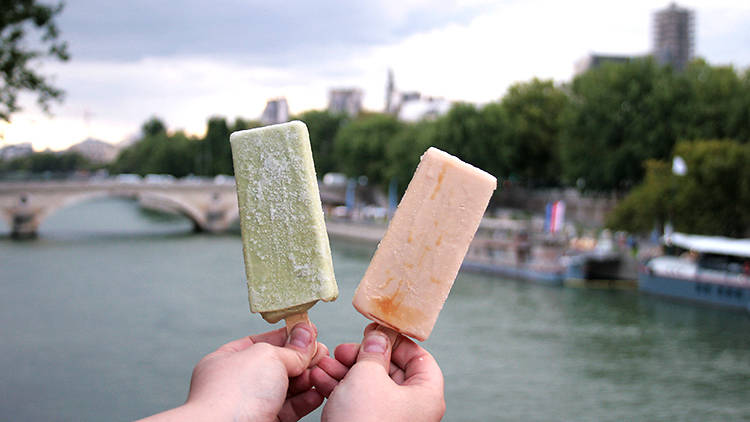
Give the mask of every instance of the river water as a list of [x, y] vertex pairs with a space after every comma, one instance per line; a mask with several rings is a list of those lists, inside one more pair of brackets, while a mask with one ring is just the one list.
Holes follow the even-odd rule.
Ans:
[[[9, 239], [7, 226], [0, 226], [0, 421], [70, 421], [131, 420], [180, 404], [185, 400], [192, 368], [201, 357], [227, 341], [272, 328], [258, 316], [248, 312], [240, 239], [236, 234], [219, 236], [192, 234], [188, 221], [145, 214], [131, 203], [112, 199], [76, 205], [62, 210], [44, 221], [37, 240], [16, 242]], [[553, 288], [460, 273], [431, 338], [425, 344], [441, 365], [446, 381], [447, 421], [493, 421], [750, 420], [750, 318], [745, 314], [675, 303], [635, 293]], [[366, 322], [350, 305], [354, 290], [366, 268], [372, 249], [333, 241], [334, 264], [341, 293], [338, 302], [316, 304], [310, 315], [320, 329], [320, 340], [330, 346], [359, 339]], [[304, 420], [318, 420], [318, 412]]]

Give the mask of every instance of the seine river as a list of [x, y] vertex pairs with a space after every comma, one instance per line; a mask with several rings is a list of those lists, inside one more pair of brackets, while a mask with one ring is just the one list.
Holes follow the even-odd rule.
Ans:
[[[145, 214], [132, 203], [110, 200], [76, 205], [62, 210], [45, 220], [36, 241], [11, 242], [6, 225], [0, 228], [0, 421], [124, 421], [139, 418], [184, 402], [192, 368], [201, 357], [227, 341], [273, 328], [248, 310], [239, 235], [193, 235], [188, 221]], [[468, 274], [460, 274], [426, 348], [436, 356], [446, 378], [447, 421], [559, 421], [750, 420], [750, 318], [745, 314], [691, 306], [626, 292], [550, 288]], [[366, 322], [350, 305], [353, 292], [365, 270], [372, 249], [333, 242], [334, 261], [341, 295], [337, 302], [317, 304], [310, 314], [320, 329], [320, 340], [330, 346], [359, 339]], [[305, 420], [318, 420], [318, 412]]]

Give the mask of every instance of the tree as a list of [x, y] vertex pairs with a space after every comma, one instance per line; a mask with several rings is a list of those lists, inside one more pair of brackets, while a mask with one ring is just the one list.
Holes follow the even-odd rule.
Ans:
[[681, 111], [679, 106], [689, 101], [689, 90], [677, 89], [674, 80], [674, 73], [670, 68], [660, 66], [650, 59], [642, 59], [623, 64], [607, 63], [576, 77], [568, 88], [570, 99], [564, 115], [563, 130], [561, 136], [561, 155], [565, 180], [571, 184], [576, 184], [578, 180], [584, 181], [587, 189], [606, 191], [613, 190], [627, 190], [642, 180], [644, 174], [643, 161], [653, 158], [663, 160], [667, 159], [682, 130]]
[[166, 135], [167, 131], [166, 127], [162, 120], [155, 116], [153, 116], [141, 126], [141, 133], [143, 137], [155, 136], [162, 135]]
[[[20, 92], [26, 91], [36, 93], [38, 106], [48, 112], [50, 101], [62, 99], [63, 92], [49, 83], [47, 78], [39, 73], [37, 61], [46, 58], [68, 61], [67, 43], [58, 40], [59, 31], [54, 19], [63, 9], [62, 3], [52, 6], [44, 5], [34, 0], [9, 0], [2, 2], [0, 9], [0, 74], [3, 82], [0, 88], [0, 120], [9, 121], [12, 114], [20, 110], [17, 100]], [[38, 37], [29, 39], [34, 35]]]
[[311, 146], [315, 162], [316, 172], [320, 178], [325, 174], [333, 171], [336, 167], [337, 158], [334, 154], [334, 141], [340, 129], [349, 120], [345, 114], [337, 114], [326, 111], [311, 110], [303, 113], [296, 118], [307, 124], [309, 132]]
[[233, 174], [233, 168], [231, 150], [231, 146], [229, 141], [230, 131], [226, 121], [223, 117], [213, 117], [208, 120], [206, 134], [201, 143], [201, 159], [202, 165], [198, 168], [202, 169], [199, 173], [209, 175], [225, 174], [229, 175]]
[[195, 172], [195, 158], [198, 148], [197, 141], [188, 137], [182, 132], [177, 132], [173, 134], [168, 134], [167, 129], [163, 122], [154, 116], [142, 125], [141, 138], [129, 147], [120, 152], [116, 160], [110, 166], [110, 170], [114, 173], [135, 173], [143, 175], [150, 174], [171, 174], [179, 178]]
[[645, 176], [643, 182], [632, 189], [629, 193], [608, 216], [606, 224], [610, 228], [626, 230], [632, 233], [647, 233], [656, 226], [662, 227], [670, 218], [670, 200], [678, 187], [678, 180], [672, 175], [670, 166], [666, 161], [648, 160], [645, 164]]
[[750, 69], [749, 67], [741, 78], [741, 84], [738, 89], [734, 103], [734, 107], [730, 110], [729, 125], [729, 132], [731, 137], [745, 143], [750, 143]]
[[0, 174], [7, 173], [14, 173], [41, 174], [48, 173], [53, 176], [71, 173], [78, 170], [84, 170], [89, 169], [93, 166], [85, 157], [75, 152], [69, 152], [57, 153], [49, 151], [36, 152], [27, 156], [20, 157], [7, 161], [0, 161]]
[[742, 136], [742, 130], [748, 126], [748, 121], [742, 123], [733, 119], [738, 111], [742, 110], [747, 104], [747, 92], [743, 92], [742, 81], [731, 66], [712, 67], [703, 60], [698, 59], [692, 62], [685, 71], [681, 74], [676, 82], [687, 92], [688, 101], [675, 105], [681, 109], [679, 139], [735, 139], [744, 141], [748, 138], [741, 139], [738, 135]]
[[496, 168], [498, 156], [496, 148], [498, 143], [494, 132], [490, 127], [479, 109], [475, 105], [467, 103], [455, 103], [446, 114], [435, 120], [435, 128], [431, 144], [471, 164], [491, 172]]
[[337, 159], [336, 170], [344, 173], [351, 177], [367, 176], [371, 184], [375, 184], [385, 187], [389, 182], [387, 169], [388, 165], [388, 159], [386, 155], [387, 145], [395, 141], [395, 137], [403, 128], [403, 124], [390, 115], [374, 114], [360, 117], [341, 128], [334, 141], [334, 154]]
[[498, 119], [502, 118], [504, 123], [502, 144], [500, 148], [502, 160], [511, 174], [531, 186], [548, 185], [556, 185], [560, 183], [559, 137], [561, 130], [561, 116], [567, 104], [567, 95], [554, 85], [553, 81], [543, 81], [536, 78], [529, 82], [516, 84], [511, 87], [500, 103], [501, 111]]
[[726, 141], [707, 141], [681, 142], [674, 148], [674, 155], [683, 158], [687, 165], [687, 174], [683, 176], [673, 175], [669, 162], [655, 160], [648, 162], [645, 181], [630, 193], [615, 209], [608, 219], [608, 225], [613, 228], [645, 233], [655, 225], [661, 225], [668, 221], [672, 222], [676, 230], [694, 234], [719, 235], [741, 237], [750, 234], [750, 169], [747, 165], [750, 160], [750, 145]]
[[399, 195], [404, 193], [411, 179], [420, 160], [421, 155], [433, 144], [433, 140], [435, 136], [436, 125], [432, 121], [424, 120], [414, 124], [404, 125], [394, 136], [391, 141], [387, 143], [385, 153], [387, 163], [384, 172], [384, 181], [389, 182], [395, 178], [398, 187]]

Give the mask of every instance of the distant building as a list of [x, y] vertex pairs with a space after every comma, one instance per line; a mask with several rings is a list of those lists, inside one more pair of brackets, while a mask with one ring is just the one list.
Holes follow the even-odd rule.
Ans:
[[678, 70], [683, 70], [693, 57], [694, 39], [694, 14], [691, 10], [679, 7], [674, 2], [667, 8], [654, 13], [654, 36], [653, 55], [660, 64], [668, 64]]
[[589, 55], [579, 60], [575, 64], [575, 75], [581, 74], [591, 69], [597, 68], [606, 63], [626, 63], [636, 59], [641, 58], [641, 56], [610, 55], [601, 54], [589, 54]]
[[332, 113], [344, 113], [350, 116], [356, 116], [362, 111], [362, 99], [363, 95], [361, 90], [352, 88], [350, 89], [333, 89], [329, 91], [329, 98], [328, 111]]
[[272, 99], [268, 101], [260, 119], [262, 124], [265, 125], [276, 124], [286, 122], [289, 120], [289, 111], [286, 99], [282, 97], [283, 98]]
[[30, 155], [33, 153], [32, 143], [19, 143], [5, 146], [0, 149], [0, 160], [9, 160]]
[[447, 100], [440, 98], [423, 96], [419, 91], [409, 91], [401, 92], [396, 89], [392, 70], [389, 69], [386, 90], [386, 105], [385, 112], [395, 116], [400, 120], [407, 121], [418, 121], [424, 119], [434, 118], [442, 115], [448, 112], [452, 104]]
[[387, 81], [386, 86], [386, 94], [385, 112], [390, 114], [394, 114], [393, 104], [392, 104], [395, 97], [395, 86], [394, 77], [392, 69], [388, 69]]
[[403, 121], [414, 122], [427, 119], [434, 119], [447, 113], [452, 106], [451, 102], [441, 98], [426, 97], [424, 98], [413, 98], [406, 101], [401, 104], [399, 111], [397, 115], [398, 119]]
[[119, 151], [118, 148], [111, 144], [98, 140], [89, 138], [68, 148], [68, 152], [75, 152], [85, 157], [90, 161], [97, 163], [108, 163], [112, 161], [116, 158]]

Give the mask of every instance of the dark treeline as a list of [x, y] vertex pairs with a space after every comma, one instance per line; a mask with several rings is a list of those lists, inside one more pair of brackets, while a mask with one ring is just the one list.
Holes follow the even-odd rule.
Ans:
[[87, 170], [95, 167], [83, 156], [75, 152], [56, 153], [51, 151], [43, 151], [5, 161], [0, 160], [0, 176], [17, 174], [26, 175], [30, 174], [37, 175], [51, 174], [54, 175], [66, 175], [78, 170]]
[[[673, 218], [677, 230], [731, 234], [747, 233], [750, 226], [750, 176], [745, 168], [750, 130], [750, 70], [740, 73], [731, 67], [716, 67], [697, 59], [683, 73], [658, 65], [649, 58], [622, 64], [609, 63], [575, 77], [570, 83], [559, 85], [538, 78], [512, 86], [500, 100], [481, 106], [465, 103], [455, 104], [445, 116], [414, 123], [403, 122], [390, 115], [369, 112], [353, 118], [322, 111], [309, 111], [293, 117], [308, 124], [318, 177], [329, 172], [340, 172], [352, 177], [367, 176], [370, 183], [386, 187], [394, 178], [403, 192], [424, 150], [433, 145], [494, 174], [499, 180], [531, 188], [572, 186], [585, 191], [630, 194], [610, 220], [611, 227], [643, 231]], [[108, 170], [114, 173], [167, 173], [175, 176], [232, 174], [232, 159], [228, 140], [230, 132], [260, 126], [259, 122], [237, 118], [232, 124], [220, 116], [209, 119], [206, 134], [201, 138], [168, 131], [164, 123], [155, 118], [143, 124], [140, 139], [122, 152]], [[683, 218], [680, 210], [693, 206], [706, 208], [725, 200], [735, 201], [725, 218], [733, 220], [732, 227], [716, 228], [706, 210], [699, 217], [693, 209], [690, 218]], [[683, 178], [670, 177], [672, 157], [684, 154], [689, 173]], [[666, 203], [666, 197], [682, 200]]]
[[[623, 64], [607, 64], [578, 76], [569, 84], [558, 86], [549, 81], [535, 79], [514, 85], [499, 101], [482, 106], [458, 102], [447, 114], [435, 119], [407, 124], [385, 114], [367, 113], [352, 119], [322, 111], [309, 111], [293, 117], [308, 124], [317, 173], [340, 172], [353, 177], [364, 175], [373, 183], [385, 186], [395, 177], [401, 186], [408, 182], [422, 152], [429, 146], [436, 146], [490, 172], [499, 178], [531, 187], [576, 186], [585, 190], [626, 192], [644, 179], [646, 160], [669, 160], [676, 142], [709, 139], [730, 139], [744, 144], [750, 138], [750, 71], [740, 75], [731, 67], [715, 67], [697, 60], [685, 72], [677, 73], [646, 59]], [[228, 136], [233, 131], [260, 126], [259, 122], [237, 118], [232, 124], [220, 116], [208, 120], [206, 136], [194, 139], [181, 132], [169, 133], [163, 122], [153, 119], [143, 125], [141, 139], [122, 152], [111, 168], [113, 172], [211, 175], [232, 173]]]

